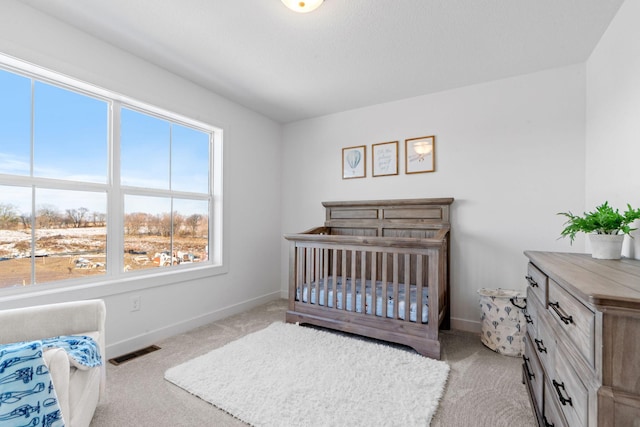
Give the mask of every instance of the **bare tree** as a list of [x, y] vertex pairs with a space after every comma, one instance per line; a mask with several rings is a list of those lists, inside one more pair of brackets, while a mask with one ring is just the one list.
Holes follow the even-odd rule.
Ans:
[[163, 213], [157, 215], [157, 227], [159, 236], [167, 237], [171, 235], [172, 226], [171, 219], [171, 213]]
[[77, 209], [67, 209], [66, 211], [68, 218], [71, 222], [74, 228], [79, 228], [83, 226], [83, 223], [86, 227], [86, 221], [85, 219], [89, 210], [86, 208], [82, 207]]
[[197, 231], [200, 224], [203, 218], [201, 214], [193, 214], [188, 217], [187, 217], [185, 221], [186, 221], [187, 227], [189, 227], [191, 231], [191, 235], [195, 237], [197, 235]]
[[185, 222], [185, 217], [177, 212], [178, 211], [174, 211], [173, 216], [173, 231], [174, 235], [183, 235], [183, 230], [182, 230], [184, 222]]
[[145, 226], [148, 232], [149, 229], [148, 216], [146, 213], [136, 212], [134, 213], [126, 214], [124, 220], [125, 229], [127, 234], [131, 235], [140, 234]]
[[21, 213], [20, 216], [20, 220], [22, 224], [24, 229], [30, 229], [32, 224], [32, 216], [31, 214]]
[[106, 214], [95, 211], [91, 213], [91, 215], [93, 227], [100, 227], [104, 226], [106, 219]]
[[59, 223], [62, 218], [58, 211], [56, 207], [51, 205], [41, 205], [37, 212], [36, 221], [36, 226], [39, 228], [51, 228]]
[[0, 229], [12, 229], [18, 222], [18, 215], [16, 209], [16, 207], [10, 204], [5, 204], [1, 203], [0, 206]]

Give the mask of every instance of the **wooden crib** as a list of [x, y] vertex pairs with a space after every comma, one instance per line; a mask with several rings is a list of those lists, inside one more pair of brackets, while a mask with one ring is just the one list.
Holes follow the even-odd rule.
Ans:
[[423, 355], [437, 359], [441, 358], [439, 327], [449, 328], [449, 295], [448, 282], [449, 256], [450, 208], [453, 198], [369, 201], [323, 202], [326, 212], [325, 225], [299, 234], [286, 234], [285, 238], [290, 241], [289, 266], [289, 305], [285, 321], [311, 324], [410, 346]]

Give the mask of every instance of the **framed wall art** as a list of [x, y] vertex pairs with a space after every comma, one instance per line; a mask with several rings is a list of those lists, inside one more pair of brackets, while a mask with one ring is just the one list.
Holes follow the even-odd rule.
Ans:
[[398, 141], [389, 142], [374, 144], [372, 146], [372, 176], [377, 177], [381, 176], [396, 175], [398, 174]]
[[428, 136], [424, 137], [405, 139], [405, 160], [406, 158], [405, 173], [407, 174], [431, 172], [435, 172], [435, 136]]
[[366, 146], [362, 145], [362, 146], [347, 147], [342, 149], [342, 179], [361, 178], [366, 177]]

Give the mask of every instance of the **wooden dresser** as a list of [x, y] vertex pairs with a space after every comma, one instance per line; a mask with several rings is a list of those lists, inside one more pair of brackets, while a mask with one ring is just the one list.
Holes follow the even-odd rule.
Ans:
[[528, 324], [522, 375], [528, 387], [536, 417], [540, 426], [593, 426], [640, 427], [640, 260], [597, 260], [586, 254], [555, 253], [526, 251], [525, 255], [529, 258], [526, 319]]

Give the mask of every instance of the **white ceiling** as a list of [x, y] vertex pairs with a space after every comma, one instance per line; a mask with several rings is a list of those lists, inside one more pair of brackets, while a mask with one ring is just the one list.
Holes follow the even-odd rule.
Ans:
[[286, 9], [279, 0], [24, 0], [27, 4], [75, 27], [282, 123], [313, 117], [581, 62], [586, 60], [624, 0], [327, 0], [315, 13], [299, 14]]

